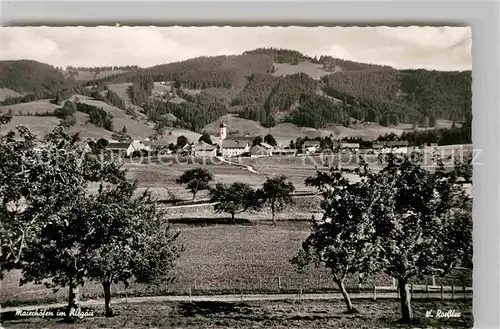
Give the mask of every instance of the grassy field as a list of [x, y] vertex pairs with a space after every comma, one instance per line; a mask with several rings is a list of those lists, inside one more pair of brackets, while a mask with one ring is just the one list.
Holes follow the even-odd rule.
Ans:
[[[298, 273], [288, 260], [300, 249], [301, 243], [309, 234], [309, 222], [278, 222], [278, 226], [272, 226], [270, 222], [262, 221], [244, 225], [196, 225], [174, 224], [174, 228], [180, 230], [180, 242], [186, 247], [175, 268], [176, 281], [171, 286], [149, 286], [133, 283], [126, 290], [122, 284], [112, 286], [112, 292], [114, 296], [140, 295], [187, 294], [190, 287], [196, 293], [236, 293], [240, 290], [258, 292], [274, 292], [287, 291], [296, 292], [301, 288], [306, 292], [336, 289], [328, 271], [323, 268], [309, 267], [302, 273]], [[6, 274], [1, 283], [0, 301], [3, 305], [13, 300], [64, 301], [67, 292], [64, 288], [56, 293], [42, 286], [30, 284], [18, 286], [20, 274], [17, 270]], [[462, 285], [462, 274], [466, 285], [471, 286], [471, 275], [457, 271], [451, 276], [443, 278], [436, 277], [436, 283], [448, 285], [453, 283], [458, 287]], [[81, 290], [84, 298], [93, 298], [102, 296], [102, 287], [96, 283], [88, 282]], [[383, 272], [367, 279], [363, 286], [370, 288], [373, 284], [385, 286], [392, 284], [392, 279]], [[358, 280], [356, 276], [348, 278], [348, 288], [357, 288]], [[414, 278], [413, 283], [431, 284], [430, 278], [422, 279]], [[175, 213], [170, 215], [175, 218]]]
[[[299, 328], [317, 329], [322, 328], [354, 328], [358, 329], [407, 328], [471, 328], [473, 324], [472, 306], [471, 301], [425, 301], [413, 302], [413, 308], [416, 321], [412, 325], [399, 323], [400, 314], [398, 301], [374, 301], [365, 300], [354, 303], [360, 313], [356, 314], [344, 314], [345, 306], [341, 301], [304, 301], [296, 303], [292, 301], [276, 302], [244, 302], [236, 303], [214, 302], [170, 302], [135, 304], [119, 304], [114, 306], [116, 317], [105, 319], [103, 306], [94, 309], [95, 316], [73, 324], [68, 324], [52, 318], [37, 318], [17, 319], [12, 318], [3, 321], [8, 328], [19, 329], [28, 327], [33, 329], [50, 328], [64, 329], [97, 328], [113, 328], [120, 329], [143, 328], [211, 328], [215, 329], [260, 328], [286, 329]], [[426, 310], [439, 310], [443, 311], [454, 310], [461, 313], [460, 317], [447, 319], [425, 318]]]
[[0, 88], [0, 101], [2, 101], [9, 97], [18, 97], [23, 95], [11, 89], [5, 88]]
[[359, 124], [351, 127], [347, 127], [335, 125], [325, 128], [318, 129], [303, 127], [299, 127], [290, 123], [281, 123], [271, 128], [265, 128], [258, 123], [248, 119], [240, 118], [236, 115], [232, 114], [228, 114], [211, 123], [207, 124], [203, 129], [210, 134], [219, 135], [219, 126], [221, 122], [226, 123], [228, 132], [237, 132], [237, 135], [242, 136], [247, 134], [251, 136], [259, 136], [263, 137], [269, 133], [273, 135], [278, 142], [284, 145], [288, 145], [290, 140], [294, 140], [299, 137], [307, 137], [311, 138], [320, 137], [324, 137], [332, 135], [336, 138], [351, 137], [363, 137], [369, 139], [376, 139], [378, 136], [392, 132], [397, 134], [401, 134], [403, 130], [396, 127], [383, 127], [376, 124]]
[[42, 99], [44, 100], [39, 100], [25, 103], [21, 103], [12, 105], [7, 105], [2, 107], [4, 114], [11, 110], [13, 115], [33, 115], [37, 113], [53, 112], [55, 109], [60, 107], [60, 106], [52, 103], [50, 99]]

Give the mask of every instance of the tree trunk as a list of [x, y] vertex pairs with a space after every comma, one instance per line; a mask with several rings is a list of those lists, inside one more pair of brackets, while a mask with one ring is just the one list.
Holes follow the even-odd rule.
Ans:
[[111, 299], [110, 286], [110, 282], [103, 282], [102, 284], [104, 289], [105, 305], [105, 316], [108, 317], [112, 317], [113, 315], [113, 313], [110, 304]]
[[401, 308], [402, 316], [402, 320], [405, 322], [409, 322], [412, 320], [413, 316], [411, 306], [411, 296], [409, 290], [409, 288], [407, 283], [407, 279], [399, 278], [398, 281], [398, 287], [400, 295]]
[[191, 200], [195, 201], [196, 192], [193, 192], [193, 199]]
[[235, 215], [233, 212], [231, 215], [232, 222], [234, 225], [235, 221]]
[[79, 294], [79, 288], [77, 284], [75, 283], [73, 279], [70, 279], [69, 284], [69, 288], [68, 305], [66, 315], [66, 320], [70, 320], [74, 319], [75, 315], [81, 311], [80, 305]]
[[341, 292], [345, 302], [347, 309], [347, 313], [357, 313], [357, 311], [353, 306], [349, 295], [345, 287], [344, 280], [338, 280], [336, 282]]
[[275, 211], [274, 204], [271, 205], [272, 215], [272, 221], [274, 226], [276, 226], [275, 213]]

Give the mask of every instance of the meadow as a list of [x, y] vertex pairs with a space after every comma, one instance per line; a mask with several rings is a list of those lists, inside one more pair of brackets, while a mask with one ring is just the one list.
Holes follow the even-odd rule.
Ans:
[[[310, 266], [301, 274], [288, 261], [301, 248], [301, 243], [309, 235], [311, 216], [320, 217], [319, 196], [295, 197], [295, 203], [277, 215], [278, 225], [272, 226], [270, 211], [266, 208], [259, 212], [248, 212], [236, 215], [236, 224], [230, 223], [229, 215], [215, 213], [212, 205], [203, 204], [194, 206], [165, 208], [167, 220], [173, 223], [173, 228], [180, 231], [179, 240], [186, 247], [175, 268], [175, 282], [170, 285], [147, 286], [132, 283], [126, 290], [122, 284], [112, 285], [113, 296], [137, 295], [186, 294], [189, 289], [198, 294], [234, 293], [241, 290], [264, 292], [297, 291], [302, 288], [304, 292], [336, 289], [328, 271], [321, 267]], [[305, 186], [304, 179], [315, 174], [318, 159], [303, 157], [270, 157], [266, 158], [242, 158], [242, 162], [253, 164], [259, 173], [252, 173], [243, 168], [224, 163], [202, 165], [214, 174], [215, 183], [245, 182], [257, 189], [269, 175], [286, 174], [294, 184], [298, 192], [314, 192], [312, 188]], [[198, 161], [186, 159], [180, 163], [125, 163], [129, 177], [138, 179], [140, 190], [149, 189], [162, 201], [173, 197], [184, 200], [192, 200], [192, 195], [183, 187], [174, 182], [186, 169], [202, 166]], [[14, 271], [6, 274], [0, 288], [0, 303], [7, 305], [17, 301], [31, 302], [40, 301], [63, 301], [67, 292], [65, 288], [55, 293], [41, 285], [27, 284], [19, 287], [20, 272]], [[471, 272], [457, 271], [443, 278], [436, 277], [436, 284], [463, 286], [471, 286]], [[392, 285], [392, 279], [382, 272], [366, 279], [362, 286], [370, 290], [373, 285], [382, 286]], [[84, 298], [102, 297], [102, 288], [98, 283], [88, 282], [81, 290]], [[358, 289], [358, 277], [349, 277], [348, 282], [349, 289]], [[432, 284], [431, 277], [414, 278], [413, 283]], [[200, 192], [196, 199], [202, 200], [208, 197], [207, 192]], [[324, 170], [328, 168], [317, 166]]]

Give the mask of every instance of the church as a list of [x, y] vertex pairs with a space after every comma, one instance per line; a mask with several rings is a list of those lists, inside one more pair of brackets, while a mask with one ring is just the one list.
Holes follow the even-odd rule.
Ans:
[[218, 144], [218, 155], [226, 158], [238, 156], [249, 152], [252, 143], [253, 137], [233, 136], [227, 136], [227, 127], [225, 123], [220, 123], [220, 138]]

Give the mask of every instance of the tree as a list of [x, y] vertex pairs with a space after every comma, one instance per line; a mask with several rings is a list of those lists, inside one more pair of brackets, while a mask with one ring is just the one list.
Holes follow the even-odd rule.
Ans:
[[438, 167], [433, 173], [423, 168], [421, 155], [414, 153], [409, 155], [398, 155], [390, 154], [382, 158], [383, 169], [378, 173], [367, 173], [367, 187], [376, 197], [376, 201], [371, 207], [369, 216], [375, 224], [375, 233], [379, 250], [379, 257], [385, 272], [398, 280], [398, 288], [400, 296], [402, 317], [403, 321], [409, 321], [413, 318], [408, 282], [411, 277], [429, 274], [444, 275], [459, 263], [470, 263], [472, 241], [471, 234], [472, 220], [470, 210], [471, 200], [461, 185], [457, 183], [457, 174], [446, 170], [442, 161], [438, 160]]
[[180, 148], [184, 147], [189, 142], [187, 138], [183, 135], [182, 135], [177, 138], [177, 147]]
[[[2, 141], [1, 146], [0, 197], [3, 201], [0, 209], [2, 220], [0, 224], [0, 235], [2, 243], [1, 254], [1, 270], [21, 269], [23, 276], [20, 284], [28, 282], [43, 283], [50, 287], [69, 287], [67, 318], [73, 310], [78, 310], [78, 286], [83, 284], [85, 276], [86, 252], [83, 247], [85, 233], [70, 224], [84, 220], [81, 210], [85, 208], [88, 183], [101, 181], [111, 183], [125, 179], [124, 173], [119, 171], [115, 163], [98, 161], [95, 157], [88, 157], [78, 146], [78, 135], [68, 136], [62, 129], [56, 129], [44, 138], [45, 148], [41, 151], [37, 151], [37, 139], [25, 127], [19, 127], [18, 134], [21, 140], [17, 140], [15, 132], [10, 132]], [[45, 262], [40, 263], [41, 257]]]
[[97, 139], [96, 146], [98, 150], [102, 150], [106, 149], [106, 148], [109, 144], [108, 140], [103, 138]]
[[429, 119], [428, 123], [429, 127], [435, 127], [436, 125], [436, 118], [434, 116], [430, 116], [432, 117], [429, 117]]
[[204, 142], [211, 145], [213, 144], [210, 136], [208, 133], [203, 133], [200, 137], [198, 141], [201, 142], [203, 141]]
[[126, 134], [127, 133], [127, 129], [126, 126], [123, 126], [121, 130], [122, 135], [123, 134]]
[[275, 214], [284, 210], [288, 204], [293, 203], [292, 194], [295, 189], [293, 183], [287, 181], [287, 177], [282, 175], [271, 178], [267, 178], [266, 182], [263, 183], [262, 189], [258, 190], [259, 199], [261, 199], [263, 204], [269, 204], [272, 212], [272, 217], [273, 225], [276, 225]]
[[195, 197], [198, 191], [205, 190], [209, 190], [209, 182], [213, 180], [213, 176], [208, 170], [201, 168], [193, 168], [195, 169], [190, 169], [184, 172], [176, 181], [177, 184], [184, 185], [185, 183], [187, 190], [188, 188], [193, 195], [193, 200], [195, 200]]
[[231, 214], [232, 223], [234, 223], [236, 214], [242, 213], [250, 209], [253, 210], [259, 210], [262, 204], [259, 201], [256, 195], [256, 191], [251, 188], [247, 183], [236, 182], [234, 184], [228, 185], [220, 183], [216, 184], [215, 188], [211, 189], [211, 202], [216, 202], [213, 209], [218, 213], [224, 212]]
[[252, 146], [259, 145], [263, 142], [263, 141], [262, 137], [258, 136], [254, 138], [252, 142]]
[[87, 265], [88, 269], [88, 277], [101, 283], [104, 291], [106, 316], [114, 316], [110, 305], [111, 297], [110, 288], [111, 284], [121, 282], [128, 286], [130, 281], [134, 276], [136, 281], [151, 284], [160, 282], [164, 284], [173, 282], [172, 270], [175, 262], [183, 248], [175, 242], [180, 232], [172, 232], [171, 226], [163, 220], [163, 212], [158, 210], [150, 192], [146, 192], [138, 198], [132, 197], [137, 187], [137, 183], [123, 182], [119, 185], [108, 189], [101, 188], [97, 196], [92, 197], [91, 203], [92, 207], [88, 208], [85, 215], [86, 225], [92, 227], [93, 231], [100, 233], [92, 238], [95, 247], [90, 253]]
[[297, 266], [300, 272], [305, 265], [313, 262], [321, 263], [331, 271], [334, 281], [338, 286], [343, 296], [348, 313], [358, 312], [353, 306], [345, 285], [345, 277], [350, 274], [372, 274], [377, 268], [377, 249], [374, 238], [375, 226], [367, 214], [368, 209], [373, 201], [372, 194], [363, 181], [353, 183], [343, 176], [342, 172], [332, 167], [329, 172], [318, 171], [316, 177], [310, 177], [306, 179], [306, 185], [317, 187], [323, 198], [321, 205], [323, 216], [322, 220], [312, 222], [312, 231], [308, 238], [302, 243], [302, 248], [296, 256], [289, 261]]
[[[68, 319], [78, 315], [79, 299], [78, 287], [88, 280], [98, 280], [103, 284], [106, 304], [106, 315], [112, 315], [110, 307], [110, 283], [120, 281], [126, 283], [133, 277], [142, 282], [170, 277], [172, 265], [181, 249], [174, 243], [177, 235], [161, 224], [161, 218], [148, 192], [139, 198], [132, 198], [138, 183], [127, 181], [126, 172], [115, 163], [107, 159], [84, 154], [78, 146], [78, 135], [68, 135], [57, 129], [45, 138], [46, 148], [41, 152], [36, 150], [36, 138], [24, 128], [20, 128], [21, 141], [15, 139], [12, 132], [2, 143], [0, 183], [2, 187], [0, 196], [4, 202], [1, 208], [0, 236], [2, 243], [0, 258], [1, 270], [22, 269], [21, 284], [29, 282], [42, 283], [51, 288], [69, 287], [67, 315]], [[101, 183], [97, 195], [88, 194], [89, 183]]]
[[292, 140], [290, 140], [289, 146], [291, 149], [295, 149], [296, 147], [295, 142]]
[[275, 146], [277, 146], [277, 142], [274, 137], [270, 134], [267, 134], [264, 138], [264, 142], [265, 142], [270, 145]]

